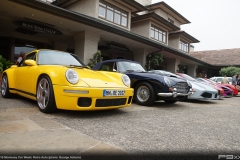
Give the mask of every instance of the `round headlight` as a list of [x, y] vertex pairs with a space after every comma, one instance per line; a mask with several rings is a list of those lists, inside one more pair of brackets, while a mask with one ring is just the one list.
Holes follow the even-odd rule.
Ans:
[[129, 77], [127, 75], [123, 74], [122, 76], [122, 80], [125, 85], [129, 87], [130, 87], [131, 81]]
[[164, 80], [167, 86], [170, 87], [171, 87], [171, 84], [168, 78], [164, 76]]
[[77, 72], [76, 71], [72, 69], [69, 69], [67, 70], [65, 76], [66, 74], [66, 79], [67, 79], [69, 83], [74, 84], [75, 84], [79, 81], [79, 77]]

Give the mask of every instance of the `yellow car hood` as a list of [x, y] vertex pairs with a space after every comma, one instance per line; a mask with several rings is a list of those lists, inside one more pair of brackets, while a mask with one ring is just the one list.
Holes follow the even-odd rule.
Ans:
[[89, 87], [93, 87], [116, 88], [126, 88], [122, 81], [122, 74], [118, 73], [114, 73], [102, 71], [95, 71], [87, 69], [75, 69], [78, 73], [80, 80], [84, 81]]

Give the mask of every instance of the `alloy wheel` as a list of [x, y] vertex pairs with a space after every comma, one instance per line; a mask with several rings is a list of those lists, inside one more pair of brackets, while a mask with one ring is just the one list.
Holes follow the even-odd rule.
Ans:
[[2, 95], [5, 95], [7, 91], [7, 87], [8, 83], [7, 77], [4, 75], [2, 79], [1, 90]]
[[38, 104], [41, 109], [45, 109], [47, 106], [49, 102], [50, 96], [50, 88], [48, 80], [44, 78], [43, 78], [39, 81], [37, 91], [37, 100]]
[[137, 90], [137, 99], [141, 102], [145, 102], [149, 99], [150, 95], [150, 92], [148, 87], [144, 86], [140, 86]]

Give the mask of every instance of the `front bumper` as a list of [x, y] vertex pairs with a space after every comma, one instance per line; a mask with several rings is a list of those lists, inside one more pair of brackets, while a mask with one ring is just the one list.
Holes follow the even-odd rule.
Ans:
[[173, 91], [168, 93], [158, 93], [157, 95], [161, 97], [173, 97], [174, 98], [180, 96], [188, 96], [192, 94], [193, 94], [193, 92], [191, 88], [190, 91], [187, 93], [178, 93], [176, 89], [173, 89]]
[[[103, 110], [120, 108], [130, 106], [132, 102], [133, 94], [134, 93], [132, 88], [91, 88], [81, 87], [61, 86], [55, 85], [53, 86], [55, 98], [57, 108], [59, 109], [70, 110]], [[125, 90], [125, 95], [123, 96], [103, 96], [103, 91], [104, 89], [113, 90]]]

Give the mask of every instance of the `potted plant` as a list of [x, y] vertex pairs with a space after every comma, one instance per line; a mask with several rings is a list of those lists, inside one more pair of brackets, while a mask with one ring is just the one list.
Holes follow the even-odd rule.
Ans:
[[93, 53], [93, 58], [89, 60], [91, 61], [88, 63], [88, 66], [91, 68], [97, 64], [97, 63], [101, 62], [103, 58], [101, 56], [101, 52], [99, 49], [94, 55]]
[[13, 63], [11, 61], [7, 60], [6, 59], [1, 56], [3, 55], [0, 55], [0, 83], [1, 85], [2, 77], [2, 72], [6, 69], [10, 68], [12, 64], [13, 66]]
[[151, 53], [146, 56], [146, 63], [145, 68], [146, 66], [147, 71], [156, 69], [164, 60], [164, 58], [160, 51], [156, 51], [158, 52]]

